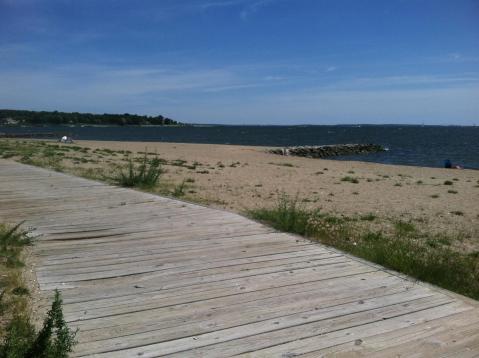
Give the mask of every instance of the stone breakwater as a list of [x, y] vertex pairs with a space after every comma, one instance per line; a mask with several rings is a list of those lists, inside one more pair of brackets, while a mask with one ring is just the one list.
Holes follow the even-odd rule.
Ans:
[[337, 145], [307, 146], [301, 146], [281, 148], [274, 148], [269, 150], [270, 153], [288, 156], [297, 156], [313, 158], [324, 158], [334, 156], [364, 154], [385, 151], [386, 149], [379, 145], [371, 144], [339, 144]]

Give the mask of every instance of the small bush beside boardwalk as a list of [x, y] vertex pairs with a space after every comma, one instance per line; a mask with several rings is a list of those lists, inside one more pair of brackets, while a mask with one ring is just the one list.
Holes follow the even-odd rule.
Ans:
[[33, 326], [25, 315], [16, 316], [11, 320], [6, 329], [6, 335], [4, 343], [0, 348], [0, 358], [66, 358], [72, 350], [75, 343], [75, 338], [76, 332], [71, 331], [68, 327], [63, 317], [62, 308], [62, 301], [59, 291], [55, 289], [55, 295], [54, 300], [40, 331], [37, 334]]
[[321, 213], [319, 210], [307, 210], [300, 205], [298, 199], [293, 199], [283, 195], [275, 207], [257, 209], [248, 211], [248, 215], [254, 219], [265, 223], [278, 230], [297, 234], [318, 240], [322, 243], [410, 276], [422, 281], [428, 282], [475, 299], [479, 299], [479, 252], [466, 254], [453, 250], [447, 245], [454, 240], [442, 235], [419, 232], [412, 223], [400, 221], [395, 222], [394, 232], [388, 233], [371, 231], [367, 232], [360, 230], [354, 225], [358, 219], [337, 217]]
[[159, 158], [148, 159], [145, 153], [140, 165], [136, 166], [131, 158], [129, 160], [126, 168], [119, 168], [115, 175], [109, 179], [118, 185], [126, 187], [153, 188], [157, 184], [160, 177], [163, 173], [163, 170], [161, 166], [161, 162]]
[[30, 293], [23, 280], [21, 270], [24, 266], [22, 250], [25, 246], [33, 244], [26, 232], [20, 230], [20, 225], [12, 227], [0, 225], [0, 342], [0, 358], [66, 358], [72, 350], [75, 343], [75, 336], [76, 332], [72, 332], [68, 327], [63, 317], [61, 296], [59, 291], [55, 291], [54, 300], [41, 329], [37, 333], [31, 321], [28, 297]]

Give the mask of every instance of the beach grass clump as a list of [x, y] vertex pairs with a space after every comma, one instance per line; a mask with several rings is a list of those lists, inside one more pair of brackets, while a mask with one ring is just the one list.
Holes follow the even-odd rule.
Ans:
[[184, 179], [180, 184], [176, 185], [172, 193], [173, 196], [178, 198], [184, 196], [185, 194], [186, 181]]
[[360, 220], [365, 221], [373, 221], [377, 218], [376, 215], [372, 214], [373, 213], [369, 213], [365, 215], [360, 216]]
[[0, 357], [17, 358], [30, 357], [61, 358], [66, 357], [73, 349], [75, 333], [69, 329], [63, 317], [60, 293], [56, 291], [54, 302], [41, 330], [37, 333], [30, 319], [29, 298], [30, 292], [25, 283], [22, 273], [22, 269], [25, 265], [22, 258], [24, 248], [32, 243], [28, 233], [20, 229], [20, 224], [13, 227], [1, 224], [0, 231], [0, 318]]
[[110, 177], [112, 181], [121, 186], [128, 187], [151, 188], [157, 185], [161, 175], [164, 173], [160, 159], [157, 157], [150, 159], [145, 154], [137, 167], [131, 158], [130, 158], [126, 167], [120, 168], [117, 171], [114, 176]]
[[446, 182], [445, 180], [443, 184], [446, 185], [453, 185], [453, 182], [449, 180], [446, 180]]
[[174, 160], [173, 160], [169, 162], [168, 161], [168, 165], [174, 166], [178, 166], [181, 167], [185, 166], [186, 163], [187, 165], [187, 161], [182, 159], [176, 159]]
[[456, 194], [459, 192], [455, 190], [448, 190], [447, 192], [451, 194]]
[[257, 209], [249, 212], [252, 217], [256, 220], [266, 222], [272, 225], [275, 229], [286, 232], [295, 233], [302, 235], [309, 235], [308, 226], [308, 221], [312, 214], [311, 212], [306, 210], [300, 203], [298, 197], [292, 199], [284, 193], [279, 198], [275, 207], [268, 209]]
[[291, 163], [285, 162], [270, 162], [267, 164], [273, 165], [287, 167], [294, 167], [296, 166]]
[[355, 183], [353, 184], [358, 184], [359, 182], [358, 178], [353, 177], [349, 176], [344, 176], [346, 177], [341, 178], [341, 181], [346, 182]]
[[398, 221], [394, 223], [394, 228], [391, 232], [375, 231], [371, 229], [364, 231], [355, 226], [355, 220], [320, 213], [319, 210], [307, 210], [299, 206], [297, 197], [293, 200], [284, 195], [274, 208], [265, 208], [248, 211], [251, 217], [282, 231], [291, 232], [315, 239], [325, 244], [413, 277], [442, 287], [476, 299], [479, 299], [479, 260], [472, 255], [453, 250], [450, 244], [454, 238], [436, 234], [420, 232], [413, 223], [406, 221]]
[[[13, 227], [1, 224], [0, 227], [0, 318], [0, 347], [1, 345], [1, 340], [5, 338], [8, 321], [14, 316], [20, 316], [26, 313], [28, 290], [24, 285], [21, 269], [25, 266], [22, 256], [22, 252], [24, 247], [32, 243], [26, 232], [22, 231], [19, 224]], [[2, 355], [0, 349], [0, 357], [4, 357]]]
[[70, 330], [63, 316], [62, 301], [59, 290], [55, 290], [54, 300], [40, 331], [37, 333], [29, 318], [26, 314], [14, 316], [6, 328], [6, 334], [3, 342], [0, 346], [0, 357], [34, 357], [57, 358], [67, 358], [76, 343], [75, 338], [77, 332]]
[[20, 224], [10, 228], [4, 225], [0, 225], [0, 257], [6, 266], [10, 268], [15, 267], [22, 267], [25, 265], [20, 258], [21, 252], [24, 247], [31, 244], [31, 240], [24, 231], [20, 230]]
[[399, 220], [394, 223], [394, 227], [397, 235], [403, 237], [403, 236], [407, 236], [415, 232], [416, 232], [416, 228], [414, 224], [412, 222]]

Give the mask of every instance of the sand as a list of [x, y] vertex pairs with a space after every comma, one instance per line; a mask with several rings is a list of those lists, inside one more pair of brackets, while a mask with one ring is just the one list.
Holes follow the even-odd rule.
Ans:
[[[429, 230], [463, 234], [467, 237], [463, 244], [473, 249], [479, 248], [479, 171], [391, 165], [352, 161], [343, 161], [281, 156], [267, 153], [265, 147], [147, 142], [77, 141], [77, 145], [93, 148], [107, 148], [113, 150], [123, 150], [156, 152], [160, 157], [169, 161], [178, 160], [186, 161], [185, 165], [200, 163], [194, 170], [179, 166], [166, 165], [167, 172], [162, 179], [174, 186], [188, 178], [195, 183], [187, 183], [185, 199], [195, 201], [241, 213], [249, 209], [274, 205], [283, 193], [299, 199], [306, 206], [337, 215], [360, 216], [371, 213], [382, 219], [382, 224], [387, 225], [396, 220], [412, 221]], [[343, 181], [346, 176], [358, 179], [358, 183]], [[445, 185], [444, 181], [451, 181], [453, 185]]]

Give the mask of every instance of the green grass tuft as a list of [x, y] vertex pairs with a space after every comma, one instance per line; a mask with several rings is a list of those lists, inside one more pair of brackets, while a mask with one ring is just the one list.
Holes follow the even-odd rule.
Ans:
[[25, 231], [19, 230], [21, 223], [11, 228], [7, 228], [0, 224], [0, 256], [4, 261], [6, 266], [11, 268], [14, 267], [21, 267], [25, 265], [20, 258], [20, 254], [24, 246], [31, 244], [31, 239], [27, 236]]
[[175, 186], [174, 190], [172, 194], [175, 197], [181, 197], [185, 195], [185, 188], [186, 184], [184, 179], [179, 185]]
[[27, 317], [23, 316], [18, 316], [14, 317], [7, 327], [6, 332], [7, 332], [4, 344], [0, 348], [0, 358], [15, 357], [21, 358], [25, 357], [60, 358], [67, 358], [76, 342], [75, 339], [76, 332], [71, 331], [68, 327], [64, 319], [62, 309], [62, 300], [59, 291], [55, 289], [55, 295], [54, 300], [45, 320], [42, 329], [37, 333]]
[[309, 235], [307, 222], [311, 214], [300, 205], [297, 196], [295, 199], [291, 199], [284, 193], [279, 199], [275, 208], [271, 209], [259, 209], [250, 211], [250, 213], [254, 219], [271, 223], [274, 228], [281, 231], [295, 233], [302, 235]]
[[121, 186], [128, 187], [151, 188], [157, 185], [160, 177], [164, 172], [161, 166], [161, 162], [159, 158], [148, 159], [146, 153], [141, 161], [139, 166], [135, 166], [134, 162], [130, 159], [126, 167], [119, 169], [117, 173], [111, 178], [115, 183]]
[[359, 183], [359, 180], [357, 178], [349, 176], [346, 176], [340, 179], [342, 180], [340, 181], [353, 183], [355, 184]]
[[24, 265], [21, 260], [23, 247], [31, 244], [31, 240], [25, 231], [20, 230], [20, 224], [10, 228], [4, 225], [0, 225], [0, 254], [3, 258], [0, 262], [0, 286], [2, 290], [0, 297], [0, 314], [2, 318], [0, 322], [0, 358], [19, 358], [30, 357], [53, 358], [66, 358], [73, 349], [75, 333], [69, 330], [63, 317], [60, 293], [56, 290], [54, 301], [41, 330], [37, 333], [30, 322], [27, 297], [30, 293], [24, 284], [20, 267]]
[[416, 278], [479, 300], [479, 261], [475, 255], [470, 255], [455, 251], [449, 246], [453, 238], [419, 232], [412, 222], [399, 221], [394, 224], [395, 230], [389, 234], [371, 231], [364, 233], [352, 226], [353, 220], [348, 220], [344, 218], [325, 215], [316, 210], [306, 210], [299, 206], [297, 197], [293, 200], [283, 195], [276, 207], [268, 209], [260, 209], [249, 211], [250, 216], [282, 231], [290, 232], [317, 239], [323, 243], [365, 259]]
[[360, 220], [365, 221], [373, 221], [377, 218], [374, 214], [370, 213], [365, 215], [364, 215], [360, 217]]

